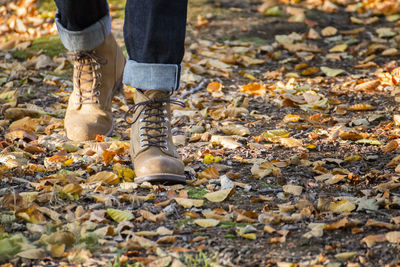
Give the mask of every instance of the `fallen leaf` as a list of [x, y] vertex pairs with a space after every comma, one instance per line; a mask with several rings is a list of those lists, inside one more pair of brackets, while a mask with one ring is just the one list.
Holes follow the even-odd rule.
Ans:
[[220, 222], [219, 220], [213, 219], [197, 219], [193, 221], [193, 222], [202, 227], [206, 228], [213, 227], [217, 226]]
[[174, 198], [177, 203], [185, 208], [192, 208], [193, 206], [195, 207], [199, 207], [203, 206], [204, 202], [204, 200], [197, 199], [179, 198]]
[[209, 193], [205, 194], [204, 197], [205, 198], [210, 201], [213, 202], [221, 202], [225, 200], [227, 200], [232, 196], [235, 191], [234, 187], [229, 189], [225, 189]]
[[113, 220], [119, 223], [123, 221], [128, 221], [134, 219], [134, 217], [132, 213], [120, 210], [109, 208], [106, 212]]

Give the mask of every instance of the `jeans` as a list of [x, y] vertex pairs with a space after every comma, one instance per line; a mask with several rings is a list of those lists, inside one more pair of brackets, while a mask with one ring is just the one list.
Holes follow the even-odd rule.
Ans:
[[[127, 0], [125, 11], [124, 34], [125, 43], [129, 57], [125, 67], [123, 81], [127, 85], [145, 90], [156, 89], [168, 91], [173, 91], [179, 88], [181, 64], [184, 53], [184, 43], [186, 27], [187, 0]], [[109, 13], [109, 8], [106, 0], [55, 0], [58, 10], [56, 17], [56, 22], [62, 43], [69, 51], [90, 51], [100, 45], [111, 32], [111, 19]]]

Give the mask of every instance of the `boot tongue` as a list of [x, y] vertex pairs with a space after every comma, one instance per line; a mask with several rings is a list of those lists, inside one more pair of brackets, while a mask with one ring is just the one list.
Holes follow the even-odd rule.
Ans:
[[164, 98], [168, 96], [168, 92], [160, 90], [146, 90], [144, 93], [144, 95], [150, 99], [157, 98]]

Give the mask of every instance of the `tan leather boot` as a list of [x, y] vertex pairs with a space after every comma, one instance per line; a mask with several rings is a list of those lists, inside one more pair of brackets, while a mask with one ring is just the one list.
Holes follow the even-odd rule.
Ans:
[[87, 52], [85, 51], [74, 53], [73, 58], [74, 62], [73, 83], [73, 91], [69, 99], [68, 105], [65, 117], [64, 124], [67, 136], [70, 140], [79, 141], [95, 140], [96, 135], [111, 135], [113, 128], [113, 121], [111, 109], [111, 104], [114, 93], [122, 87], [122, 78], [125, 62], [125, 58], [121, 50], [111, 33], [101, 45], [92, 51]]
[[149, 90], [142, 93], [138, 90], [134, 93], [135, 103], [133, 111], [134, 115], [134, 120], [131, 129], [130, 152], [136, 176], [135, 182], [140, 183], [145, 181], [152, 182], [179, 183], [185, 183], [186, 179], [184, 173], [184, 165], [177, 152], [172, 140], [170, 118], [171, 118], [170, 103], [180, 104], [180, 102], [171, 100], [167, 92], [156, 90]]

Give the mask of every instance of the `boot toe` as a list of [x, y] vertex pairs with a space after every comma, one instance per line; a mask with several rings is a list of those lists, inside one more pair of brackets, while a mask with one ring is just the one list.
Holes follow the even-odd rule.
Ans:
[[84, 141], [95, 140], [96, 135], [103, 135], [107, 136], [111, 134], [113, 127], [112, 122], [107, 118], [90, 118], [93, 117], [89, 115], [87, 116], [83, 116], [81, 115], [77, 116], [73, 116], [69, 115], [71, 116], [66, 116], [65, 123], [65, 127], [67, 138], [73, 141], [77, 141], [81, 142]]
[[184, 175], [184, 165], [182, 161], [176, 158], [164, 155], [159, 155], [151, 157], [140, 157], [143, 155], [139, 155], [134, 162], [134, 167], [137, 177], [152, 175], [169, 174]]

